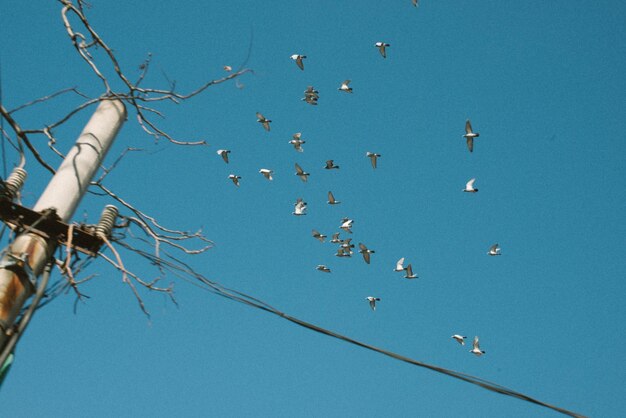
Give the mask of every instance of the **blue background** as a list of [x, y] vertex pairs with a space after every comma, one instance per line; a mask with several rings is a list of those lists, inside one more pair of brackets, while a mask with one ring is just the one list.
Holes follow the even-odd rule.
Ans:
[[[314, 1], [95, 2], [87, 12], [93, 27], [114, 50], [124, 71], [135, 78], [148, 51], [154, 58], [144, 86], [168, 88], [164, 73], [184, 92], [225, 75], [222, 65], [245, 65], [255, 72], [219, 86], [180, 104], [155, 104], [167, 116], [156, 123], [179, 140], [207, 140], [209, 147], [180, 147], [144, 134], [132, 110], [107, 159], [109, 165], [128, 145], [146, 150], [128, 155], [107, 178], [106, 185], [166, 226], [184, 230], [202, 229], [216, 246], [203, 255], [184, 258], [206, 277], [262, 299], [293, 316], [416, 359], [485, 378], [561, 407], [596, 417], [620, 416], [626, 406], [624, 337], [626, 163], [626, 5], [617, 1], [442, 2], [423, 0], [416, 10], [409, 0], [348, 2]], [[100, 259], [84, 273], [99, 275], [80, 287], [90, 298], [73, 312], [75, 296], [70, 291], [39, 311], [16, 350], [16, 361], [2, 388], [2, 417], [327, 416], [454, 416], [527, 417], [558, 416], [555, 412], [475, 387], [297, 327], [279, 318], [214, 296], [171, 275], [163, 283], [175, 282], [177, 307], [165, 295], [139, 290], [152, 316], [148, 320], [116, 270]], [[74, 50], [60, 18], [60, 2], [3, 2], [0, 15], [3, 104], [7, 109], [73, 85], [92, 97], [103, 93], [102, 85]], [[355, 220], [353, 238], [376, 251], [369, 266], [356, 254], [351, 260], [334, 257], [335, 246], [311, 238], [312, 228], [331, 236], [345, 215]], [[82, 101], [69, 94], [13, 114], [23, 128], [43, 128]], [[32, 206], [50, 178], [27, 153], [28, 180], [23, 195], [24, 205]], [[92, 113], [88, 109], [56, 131], [61, 151], [67, 151]], [[95, 222], [107, 199], [88, 194], [74, 217]], [[486, 355], [478, 359], [449, 338], [454, 333], [479, 337]], [[126, 252], [125, 265], [149, 280], [159, 273], [148, 264]], [[391, 271], [399, 257], [406, 257], [420, 278], [410, 281]], [[470, 155], [461, 136], [468, 117], [480, 135]], [[308, 84], [320, 91], [319, 106], [310, 106], [299, 100]], [[61, 161], [46, 149], [46, 137], [30, 138], [54, 167]], [[307, 141], [301, 155], [287, 143], [296, 131]], [[308, 216], [291, 216], [297, 197], [308, 201]], [[312, 174], [305, 185], [293, 174], [295, 161]], [[269, 134], [255, 120], [258, 111], [273, 121]], [[294, 53], [307, 54], [303, 72], [288, 58]], [[496, 241], [502, 246], [502, 257], [487, 257], [486, 250]], [[479, 194], [461, 193], [466, 182], [474, 176]], [[384, 60], [373, 45], [378, 40], [391, 43]], [[344, 79], [352, 79], [353, 95], [336, 91]], [[107, 76], [114, 77], [101, 51], [94, 54]], [[365, 155], [368, 150], [382, 155], [374, 171]], [[229, 166], [215, 152], [218, 148], [232, 149]], [[376, 312], [370, 311], [365, 296], [381, 297]], [[271, 184], [257, 172], [261, 167], [275, 170]], [[343, 203], [334, 207], [325, 203], [328, 189]], [[325, 160], [333, 158], [341, 170], [322, 170]], [[232, 172], [243, 177], [238, 189], [227, 178]], [[332, 274], [315, 271], [316, 264], [328, 264]], [[19, 159], [9, 149], [9, 170]]]

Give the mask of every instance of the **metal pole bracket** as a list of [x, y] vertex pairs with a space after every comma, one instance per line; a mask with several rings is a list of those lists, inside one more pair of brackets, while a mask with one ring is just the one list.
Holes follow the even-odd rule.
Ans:
[[28, 253], [23, 253], [20, 257], [10, 253], [6, 253], [6, 259], [0, 259], [0, 269], [5, 269], [10, 271], [17, 275], [24, 284], [28, 283], [31, 288], [29, 293], [34, 292], [36, 284], [36, 277], [31, 268], [28, 262]]
[[[30, 228], [30, 231], [47, 239], [55, 240], [61, 245], [67, 245], [68, 237], [69, 225], [61, 220], [54, 214], [42, 219], [42, 213], [22, 206], [5, 199], [0, 199], [0, 219], [9, 225], [13, 230]], [[102, 239], [96, 235], [96, 227], [89, 225], [77, 225], [73, 228], [72, 245], [73, 248], [90, 256], [96, 256], [98, 252], [104, 243]]]

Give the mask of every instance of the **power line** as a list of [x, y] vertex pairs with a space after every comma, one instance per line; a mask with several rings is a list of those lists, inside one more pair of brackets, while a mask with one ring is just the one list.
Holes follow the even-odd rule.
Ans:
[[493, 382], [478, 377], [419, 361], [360, 341], [291, 316], [277, 309], [263, 301], [247, 294], [225, 287], [217, 282], [208, 279], [196, 272], [188, 265], [182, 261], [166, 253], [174, 262], [163, 259], [145, 251], [137, 249], [122, 241], [117, 241], [118, 244], [148, 259], [153, 263], [167, 269], [178, 277], [192, 284], [219, 296], [271, 313], [302, 327], [387, 356], [415, 366], [421, 367], [473, 384], [490, 391], [512, 397], [550, 409], [575, 418], [586, 418], [584, 415], [547, 403]]
[[[3, 173], [3, 179], [6, 179], [7, 175], [6, 152], [4, 133], [4, 117], [0, 117], [0, 133], [1, 139], [0, 141], [1, 145], [2, 157]], [[0, 56], [0, 105], [4, 104], [3, 103], [2, 78], [2, 61]]]

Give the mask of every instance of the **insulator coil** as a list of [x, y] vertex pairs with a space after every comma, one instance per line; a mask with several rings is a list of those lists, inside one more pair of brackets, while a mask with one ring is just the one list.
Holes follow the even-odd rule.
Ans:
[[118, 215], [118, 210], [115, 206], [111, 205], [107, 205], [103, 210], [99, 221], [96, 227], [96, 235], [102, 235], [106, 237], [110, 237], [113, 228], [115, 224], [115, 221]]
[[11, 173], [4, 183], [4, 189], [2, 192], [7, 199], [12, 201], [16, 198], [19, 192], [22, 188], [24, 184], [27, 174], [25, 170], [19, 167], [15, 167]]

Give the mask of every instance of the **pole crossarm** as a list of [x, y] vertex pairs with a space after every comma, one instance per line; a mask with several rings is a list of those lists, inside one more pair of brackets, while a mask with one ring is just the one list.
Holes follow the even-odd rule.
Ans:
[[[55, 213], [42, 219], [42, 213], [33, 210], [4, 199], [0, 199], [0, 219], [14, 230], [28, 230], [48, 240], [53, 240], [61, 245], [66, 246], [68, 242], [68, 238], [69, 224], [61, 220]], [[102, 246], [104, 242], [96, 233], [96, 225], [89, 225], [82, 224], [74, 226], [71, 241], [73, 248], [90, 256], [95, 257]]]

